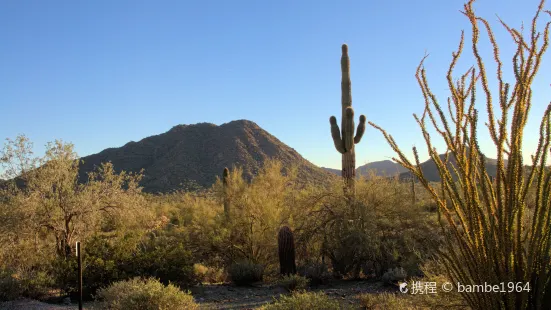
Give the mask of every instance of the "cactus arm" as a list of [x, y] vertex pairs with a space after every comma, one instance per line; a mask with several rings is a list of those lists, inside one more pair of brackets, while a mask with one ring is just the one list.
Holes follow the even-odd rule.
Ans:
[[343, 138], [345, 151], [351, 150], [353, 148], [354, 144], [353, 138], [354, 136], [354, 111], [352, 107], [347, 107], [345, 111], [345, 118], [342, 125], [343, 129]]
[[331, 128], [331, 132], [333, 140], [336, 150], [342, 154], [346, 152], [343, 146], [343, 140], [342, 142], [340, 130], [337, 124], [336, 119], [333, 115], [330, 119]]
[[356, 135], [354, 138], [354, 143], [357, 144], [360, 142], [363, 135], [365, 131], [366, 125], [366, 117], [363, 115], [361, 115], [360, 118], [360, 123], [359, 123], [356, 131]]

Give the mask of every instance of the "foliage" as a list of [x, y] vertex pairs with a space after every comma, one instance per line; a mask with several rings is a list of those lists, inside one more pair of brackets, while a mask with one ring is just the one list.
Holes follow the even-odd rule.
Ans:
[[[127, 234], [123, 236], [108, 238], [94, 235], [84, 247], [83, 256], [83, 273], [86, 280], [83, 287], [85, 296], [91, 296], [100, 288], [117, 281], [130, 279], [137, 276], [154, 277], [164, 284], [172, 283], [182, 287], [188, 287], [194, 285], [197, 281], [193, 268], [193, 261], [189, 252], [177, 238], [163, 235], [155, 237]], [[65, 259], [57, 259], [54, 263], [55, 277], [59, 288], [66, 292], [75, 292], [78, 279], [75, 271], [77, 262], [75, 256]]]
[[269, 304], [262, 307], [259, 309], [266, 310], [290, 310], [301, 309], [324, 310], [332, 310], [345, 309], [338, 302], [338, 301], [330, 299], [329, 297], [322, 292], [296, 292], [289, 296], [281, 295], [279, 300], [272, 304]]
[[314, 261], [312, 262], [307, 262], [302, 265], [298, 267], [298, 274], [308, 279], [311, 285], [327, 284], [331, 278], [331, 275], [326, 264]]
[[100, 290], [97, 295], [97, 299], [102, 302], [102, 308], [116, 310], [147, 310], [149, 309], [154, 310], [161, 309], [163, 310], [176, 309], [186, 310], [199, 309], [192, 296], [188, 293], [180, 291], [177, 287], [170, 284], [166, 286], [156, 280], [151, 278], [147, 279], [134, 278], [134, 279], [114, 283], [108, 287]]
[[[402, 267], [409, 272], [424, 258], [411, 249], [418, 249], [430, 257], [430, 246], [438, 241], [429, 228], [436, 223], [435, 214], [424, 210], [424, 192], [418, 191], [419, 203], [412, 206], [408, 186], [393, 180], [387, 181], [381, 178], [360, 179], [356, 184], [357, 192], [354, 210], [362, 217], [354, 218], [339, 181], [331, 189], [298, 183], [296, 169], [284, 168], [278, 161], [267, 161], [264, 167], [250, 183], [245, 182], [238, 168], [229, 171], [228, 193], [232, 203], [230, 222], [224, 214], [222, 181], [218, 181], [211, 190], [198, 192], [178, 192], [162, 195], [144, 194], [123, 181], [125, 173], [116, 175], [109, 163], [82, 183], [70, 183], [75, 166], [66, 164], [51, 170], [37, 170], [47, 176], [58, 170], [60, 175], [71, 175], [62, 182], [45, 182], [45, 184], [69, 184], [61, 197], [75, 199], [91, 199], [89, 195], [103, 196], [105, 200], [114, 199], [122, 207], [110, 212], [99, 211], [89, 202], [83, 210], [95, 216], [70, 219], [75, 230], [69, 240], [81, 240], [83, 245], [84, 287], [86, 297], [109, 284], [135, 277], [153, 277], [165, 284], [171, 283], [184, 287], [200, 282], [224, 282], [227, 273], [236, 284], [244, 285], [267, 279], [276, 279], [279, 273], [277, 235], [280, 226], [288, 226], [293, 229], [297, 262], [300, 274], [315, 284], [326, 283], [331, 277], [330, 270], [345, 276], [364, 270], [365, 274], [380, 268], [380, 277], [387, 268]], [[33, 279], [44, 279], [43, 284], [35, 283], [36, 288], [57, 288], [69, 293], [76, 290], [76, 258], [69, 251], [60, 253], [55, 234], [47, 229], [36, 230], [25, 218], [30, 210], [41, 210], [36, 195], [49, 193], [41, 187], [29, 187], [11, 188], [1, 202], [0, 217], [8, 223], [0, 235], [0, 266], [21, 277], [19, 284], [31, 283]], [[48, 218], [44, 212], [42, 218], [54, 223], [63, 223], [64, 215]], [[19, 234], [8, 231], [7, 226], [23, 231]], [[324, 257], [331, 259], [331, 264], [318, 263]], [[48, 202], [54, 210], [62, 209], [52, 201]], [[57, 152], [72, 158], [67, 149]], [[65, 235], [60, 227], [62, 241]], [[77, 205], [65, 204], [72, 208]]]
[[294, 274], [290, 274], [285, 276], [281, 279], [278, 281], [278, 285], [284, 288], [288, 291], [291, 292], [297, 290], [302, 290], [307, 288], [309, 283], [309, 280], [305, 277], [298, 275]]
[[235, 263], [230, 266], [228, 272], [233, 283], [239, 286], [253, 284], [253, 283], [262, 281], [263, 277], [263, 266], [249, 261], [241, 261]]
[[[6, 224], [1, 232], [8, 234], [16, 230], [22, 238], [36, 238], [37, 234], [55, 239], [55, 249], [58, 256], [63, 257], [69, 256], [76, 240], [83, 240], [100, 229], [105, 222], [104, 213], [111, 221], [116, 220], [119, 224], [129, 223], [130, 218], [144, 213], [139, 211], [143, 201], [138, 183], [142, 176], [123, 172], [115, 175], [112, 164], [104, 162], [97, 171], [89, 174], [87, 183], [79, 183], [78, 167], [79, 161], [72, 144], [58, 140], [47, 144], [45, 156], [39, 160], [28, 159], [29, 142], [23, 135], [14, 141], [8, 140], [1, 157], [3, 166], [10, 167], [10, 175], [17, 174], [24, 184], [21, 190], [15, 190], [9, 201], [12, 211], [6, 215]], [[41, 166], [36, 166], [35, 162], [40, 162]]]
[[194, 264], [193, 266], [194, 274], [200, 283], [221, 283], [226, 282], [227, 276], [223, 269], [212, 267], [205, 266], [201, 264]]
[[[542, 0], [532, 21], [529, 37], [525, 37], [522, 30], [517, 30], [500, 21], [517, 46], [513, 59], [514, 85], [504, 82], [498, 44], [488, 22], [474, 13], [473, 0], [464, 5], [464, 12], [472, 26], [472, 51], [476, 60], [477, 73], [473, 67], [463, 74], [457, 83], [453, 83], [452, 74], [463, 48], [463, 34], [457, 51], [454, 55], [447, 75], [451, 96], [448, 100], [448, 115], [444, 112], [436, 97], [429, 87], [422, 61], [416, 75], [425, 100], [425, 109], [421, 117], [415, 116], [425, 139], [430, 156], [437, 166], [441, 179], [441, 190], [437, 190], [429, 184], [419, 166], [418, 151], [414, 148], [415, 163], [411, 162], [398, 147], [391, 135], [376, 125], [370, 124], [380, 130], [399, 158], [395, 159], [414, 174], [437, 202], [439, 210], [444, 219], [442, 226], [446, 239], [445, 248], [440, 255], [452, 280], [463, 283], [530, 283], [530, 290], [516, 293], [497, 293], [493, 294], [464, 292], [463, 297], [473, 309], [514, 309], [539, 308], [551, 302], [551, 267], [549, 260], [551, 253], [551, 206], [549, 202], [551, 187], [551, 175], [546, 166], [551, 144], [551, 104], [546, 108], [541, 123], [538, 145], [529, 168], [523, 164], [523, 146], [524, 130], [532, 101], [531, 85], [542, 61], [542, 57], [548, 47], [550, 22], [546, 22], [543, 34], [537, 31], [537, 20], [541, 13], [551, 15], [550, 11], [543, 11], [544, 1]], [[481, 84], [486, 101], [489, 134], [497, 152], [497, 175], [494, 182], [485, 165], [486, 157], [482, 154], [478, 140], [478, 111], [475, 107], [477, 85]], [[492, 95], [489, 89], [486, 69], [479, 50], [479, 21], [483, 26], [490, 40], [497, 66], [498, 92]], [[428, 121], [446, 144], [447, 152], [443, 158], [438, 155], [427, 127]], [[535, 200], [529, 209], [528, 196], [531, 190], [535, 190]], [[494, 97], [499, 105], [500, 114], [494, 113]]]
[[[427, 211], [421, 203], [415, 204], [411, 203], [409, 186], [396, 180], [373, 176], [367, 179], [360, 179], [356, 181], [357, 194], [352, 209], [338, 186], [332, 192], [318, 193], [314, 205], [306, 208], [299, 218], [302, 225], [295, 230], [299, 236], [297, 244], [306, 244], [311, 247], [312, 240], [320, 244], [319, 252], [330, 259], [334, 275], [341, 277], [359, 277], [362, 272], [366, 276], [375, 275], [380, 278], [388, 268], [403, 267], [410, 274], [420, 274], [418, 266], [421, 261], [434, 255], [442, 239], [437, 233], [438, 226], [436, 214]], [[426, 193], [419, 191], [418, 196], [423, 199]], [[299, 247], [299, 253], [305, 251]]]

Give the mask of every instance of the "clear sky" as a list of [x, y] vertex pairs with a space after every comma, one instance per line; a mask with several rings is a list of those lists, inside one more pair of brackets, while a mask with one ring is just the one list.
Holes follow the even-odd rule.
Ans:
[[[220, 124], [239, 119], [252, 120], [317, 165], [340, 169], [340, 155], [333, 147], [328, 119], [332, 114], [340, 118], [340, 60], [342, 43], [347, 43], [350, 49], [353, 104], [357, 117], [361, 114], [388, 130], [404, 149], [425, 145], [411, 113], [422, 113], [423, 98], [414, 76], [417, 65], [427, 51], [430, 55], [425, 64], [433, 90], [444, 104], [448, 94], [445, 76], [451, 57], [458, 44], [461, 30], [466, 30], [466, 56], [457, 69], [465, 69], [474, 63], [470, 53], [470, 23], [460, 12], [464, 0], [330, 1], [141, 1], [133, 0], [57, 1], [1, 0], [0, 5], [0, 138], [12, 138], [23, 132], [34, 142], [37, 153], [42, 153], [46, 142], [59, 138], [75, 143], [77, 153], [83, 156], [167, 131], [175, 125], [205, 122]], [[523, 20], [527, 27], [540, 0], [479, 0], [475, 5], [477, 13], [487, 18], [495, 28], [506, 68], [510, 69], [514, 45], [498, 22], [496, 13], [512, 26], [519, 27]], [[548, 55], [534, 84], [534, 101], [526, 139], [526, 157], [535, 149], [539, 122], [545, 108], [551, 99], [551, 62]], [[357, 147], [357, 165], [387, 159], [394, 155], [378, 131], [369, 126], [362, 141]], [[488, 155], [495, 155], [484, 135], [480, 141]], [[484, 56], [491, 57], [486, 35], [482, 35]], [[495, 67], [488, 60], [488, 70]], [[510, 72], [506, 71], [508, 80], [512, 81]], [[420, 159], [428, 159], [425, 151]]]

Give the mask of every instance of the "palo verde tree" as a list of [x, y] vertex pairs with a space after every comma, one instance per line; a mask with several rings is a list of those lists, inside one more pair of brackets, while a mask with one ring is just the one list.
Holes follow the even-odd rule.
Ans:
[[336, 116], [330, 116], [331, 131], [332, 137], [336, 150], [342, 154], [342, 175], [344, 183], [344, 191], [346, 195], [350, 197], [354, 195], [355, 191], [355, 171], [356, 167], [355, 158], [355, 150], [354, 145], [360, 142], [365, 130], [366, 117], [363, 115], [360, 116], [360, 122], [357, 128], [355, 137], [354, 134], [354, 111], [352, 107], [351, 85], [350, 72], [350, 62], [348, 54], [348, 46], [344, 43], [342, 46], [341, 69], [342, 73], [341, 90], [341, 99], [342, 111], [341, 130], [337, 124]]
[[127, 223], [129, 218], [138, 217], [143, 214], [143, 197], [140, 193], [141, 189], [138, 185], [142, 175], [123, 172], [116, 174], [111, 163], [103, 163], [96, 172], [89, 173], [87, 182], [79, 183], [79, 160], [70, 143], [64, 143], [59, 140], [47, 144], [45, 156], [39, 160], [29, 159], [31, 145], [27, 138], [20, 136], [14, 141], [8, 140], [1, 157], [3, 166], [12, 168], [6, 170], [16, 180], [20, 180], [20, 185], [9, 192], [9, 210], [3, 213], [5, 223], [1, 228], [2, 233], [18, 232], [20, 239], [42, 237], [55, 239], [55, 253], [61, 258], [69, 256], [75, 241], [82, 240], [119, 220], [120, 225]]
[[[458, 50], [453, 56], [447, 75], [450, 92], [447, 114], [429, 87], [422, 60], [418, 68], [416, 76], [425, 100], [425, 108], [421, 117], [414, 116], [422, 131], [431, 159], [436, 163], [441, 180], [441, 192], [430, 185], [419, 165], [418, 151], [413, 147], [415, 162], [411, 162], [399, 148], [391, 135], [370, 121], [372, 126], [380, 130], [398, 156], [395, 160], [411, 171], [434, 198], [444, 219], [441, 224], [446, 236], [446, 246], [440, 254], [446, 267], [448, 275], [453, 281], [465, 284], [504, 283], [513, 293], [462, 292], [462, 296], [473, 309], [539, 309], [551, 303], [551, 174], [547, 166], [551, 140], [551, 104], [547, 107], [541, 122], [538, 145], [532, 158], [531, 167], [524, 165], [522, 156], [524, 132], [529, 111], [532, 105], [532, 83], [548, 46], [550, 21], [546, 23], [543, 33], [537, 31], [537, 20], [542, 13], [551, 15], [549, 11], [543, 11], [544, 4], [542, 0], [532, 21], [530, 34], [527, 38], [522, 32], [500, 21], [515, 43], [517, 48], [512, 61], [515, 81], [511, 84], [504, 81], [498, 45], [488, 22], [475, 14], [473, 7], [474, 0], [470, 0], [464, 7], [464, 12], [472, 26], [472, 51], [477, 63], [455, 82], [452, 78], [454, 68], [463, 50], [463, 33]], [[482, 86], [488, 120], [487, 127], [497, 153], [497, 174], [494, 182], [485, 167], [485, 158], [481, 151], [478, 138], [478, 111], [475, 106], [478, 85]], [[480, 24], [485, 31], [493, 48], [493, 56], [496, 63], [499, 92], [492, 94], [488, 84], [488, 75], [479, 48]], [[430, 123], [446, 144], [448, 150], [444, 158], [439, 157], [427, 128]], [[535, 192], [535, 202], [528, 206], [528, 192]], [[501, 114], [494, 113], [496, 102]], [[455, 165], [447, 165], [454, 158]]]

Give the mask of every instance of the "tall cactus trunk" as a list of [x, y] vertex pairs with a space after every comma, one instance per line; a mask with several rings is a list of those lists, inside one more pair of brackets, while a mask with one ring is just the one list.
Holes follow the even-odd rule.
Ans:
[[341, 129], [339, 129], [335, 116], [331, 116], [330, 120], [332, 137], [336, 150], [342, 154], [342, 175], [344, 183], [344, 192], [347, 197], [352, 198], [355, 194], [355, 176], [356, 178], [355, 152], [354, 145], [360, 142], [365, 130], [366, 117], [362, 114], [359, 118], [360, 122], [356, 130], [356, 134], [354, 137], [354, 111], [352, 107], [351, 85], [350, 72], [350, 64], [347, 44], [342, 44], [341, 70], [342, 74], [341, 89], [341, 100], [342, 110]]
[[355, 194], [355, 180], [356, 176], [355, 165], [355, 151], [353, 147], [351, 150], [343, 154], [342, 155], [342, 175], [344, 184], [343, 187], [344, 192], [347, 197], [353, 197]]
[[229, 183], [229, 178], [230, 180], [229, 173], [229, 169], [226, 167], [223, 172], [223, 183], [224, 203], [224, 211], [226, 222], [229, 223], [231, 219], [230, 214], [230, 210], [231, 204], [230, 206]]
[[278, 244], [280, 267], [280, 273], [283, 275], [295, 274], [296, 272], [295, 253], [295, 249], [293, 233], [288, 226], [284, 226], [280, 228], [278, 235]]

